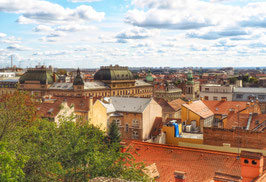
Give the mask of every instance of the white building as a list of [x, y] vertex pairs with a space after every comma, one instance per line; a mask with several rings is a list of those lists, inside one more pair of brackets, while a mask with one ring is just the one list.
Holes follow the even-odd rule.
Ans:
[[204, 100], [223, 100], [232, 101], [233, 91], [233, 87], [232, 85], [228, 86], [224, 86], [217, 84], [206, 84], [201, 86], [200, 97], [204, 98]]

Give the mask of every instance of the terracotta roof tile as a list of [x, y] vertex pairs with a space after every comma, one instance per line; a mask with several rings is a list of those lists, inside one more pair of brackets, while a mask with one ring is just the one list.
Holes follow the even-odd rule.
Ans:
[[199, 101], [195, 101], [190, 104], [185, 104], [181, 105], [183, 106], [190, 110], [198, 115], [203, 118], [207, 118], [215, 114], [200, 100]]
[[175, 111], [174, 108], [172, 108], [170, 104], [169, 104], [162, 98], [154, 98], [155, 101], [162, 107], [162, 111], [165, 112], [174, 112]]
[[240, 111], [246, 108], [247, 108], [247, 102], [243, 102], [229, 101], [217, 101], [203, 100], [203, 103], [215, 114], [217, 114], [228, 115], [228, 114], [230, 111], [230, 109], [234, 109], [236, 111]]
[[183, 104], [187, 103], [181, 99], [177, 99], [173, 100], [167, 103], [176, 111], [177, 111], [181, 109], [182, 104]]
[[129, 152], [134, 156], [137, 162], [144, 162], [144, 164], [149, 165], [155, 163], [160, 176], [156, 181], [169, 182], [174, 182], [174, 171], [184, 171], [187, 175], [186, 182], [208, 182], [212, 180], [216, 172], [224, 173], [239, 176], [241, 175], [240, 159], [237, 159], [237, 154], [197, 149], [166, 145], [149, 143], [132, 141], [129, 148]]

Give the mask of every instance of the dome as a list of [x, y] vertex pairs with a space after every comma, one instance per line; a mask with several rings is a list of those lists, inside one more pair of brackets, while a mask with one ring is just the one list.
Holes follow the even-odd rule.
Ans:
[[147, 82], [153, 82], [154, 80], [154, 78], [152, 76], [150, 71], [149, 70], [148, 74], [145, 79]]
[[117, 65], [113, 66], [109, 66], [101, 67], [99, 71], [96, 72], [94, 76], [94, 80], [111, 80], [109, 81], [116, 80], [134, 80], [134, 77], [131, 71], [127, 69], [129, 68], [127, 67], [121, 67]]
[[39, 81], [41, 85], [42, 84], [51, 84], [58, 80], [58, 76], [57, 75], [53, 73], [51, 69], [41, 68], [38, 68], [34, 69], [29, 69], [20, 77], [19, 82], [19, 83], [24, 84], [26, 80], [27, 81]]

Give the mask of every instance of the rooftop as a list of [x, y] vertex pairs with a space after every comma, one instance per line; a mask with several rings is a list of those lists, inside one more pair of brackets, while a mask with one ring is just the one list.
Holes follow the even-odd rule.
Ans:
[[234, 92], [237, 93], [253, 93], [251, 94], [257, 93], [261, 93], [266, 94], [266, 88], [259, 88], [259, 87], [257, 88], [253, 87], [255, 88], [251, 87], [236, 87], [235, 89], [234, 87]]
[[198, 149], [159, 144], [140, 142], [134, 141], [130, 143], [129, 151], [135, 158], [137, 162], [144, 162], [147, 166], [155, 163], [160, 176], [156, 181], [160, 181], [165, 182], [174, 180], [174, 171], [184, 171], [187, 175], [186, 182], [194, 182], [198, 181], [203, 182], [210, 182], [213, 178], [215, 176], [215, 172], [218, 172], [238, 176], [242, 175], [241, 174], [240, 160], [237, 158], [237, 154]]
[[179, 111], [177, 110], [181, 109], [182, 104], [183, 104], [187, 103], [181, 99], [177, 99], [173, 100], [167, 103], [176, 111]]
[[185, 104], [181, 105], [183, 106], [190, 110], [198, 115], [203, 118], [207, 118], [214, 115], [214, 113], [200, 100], [196, 101], [195, 101], [190, 104]]
[[242, 110], [248, 107], [247, 104], [247, 102], [233, 101], [219, 101], [203, 100], [202, 102], [215, 114], [217, 114], [228, 115], [228, 114], [232, 109], [236, 111], [237, 112]]

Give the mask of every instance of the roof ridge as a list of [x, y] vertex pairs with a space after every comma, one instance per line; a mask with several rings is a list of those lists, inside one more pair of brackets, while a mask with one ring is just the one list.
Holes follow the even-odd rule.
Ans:
[[161, 144], [145, 142], [136, 141], [132, 141], [130, 144], [130, 145], [134, 144], [143, 145], [148, 145], [150, 146], [163, 148], [182, 150], [195, 152], [212, 153], [210, 154], [224, 155], [233, 156], [237, 157], [238, 155], [237, 153], [229, 152], [217, 151], [205, 149], [196, 148], [188, 147], [184, 147], [172, 145], [166, 144]]

